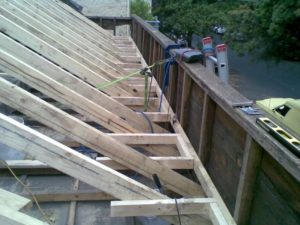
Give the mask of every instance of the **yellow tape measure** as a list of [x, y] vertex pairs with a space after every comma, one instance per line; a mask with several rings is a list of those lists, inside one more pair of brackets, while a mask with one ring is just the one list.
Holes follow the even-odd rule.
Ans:
[[280, 127], [274, 122], [268, 118], [264, 117], [262, 117], [256, 119], [256, 123], [269, 133], [281, 143], [290, 150], [297, 156], [300, 157], [300, 141], [288, 132]]

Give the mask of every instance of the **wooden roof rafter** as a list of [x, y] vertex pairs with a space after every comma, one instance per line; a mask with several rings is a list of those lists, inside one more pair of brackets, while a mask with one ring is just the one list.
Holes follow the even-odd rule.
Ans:
[[[126, 72], [128, 63], [134, 62], [133, 66], [145, 67], [138, 50], [134, 46], [131, 39], [119, 39], [112, 36], [81, 15], [56, 0], [45, 0], [37, 1], [25, 0], [17, 1], [13, 0], [0, 3], [0, 68], [8, 75], [16, 78], [50, 98], [65, 105], [80, 115], [75, 116], [61, 110], [54, 104], [49, 103], [29, 91], [11, 83], [4, 78], [0, 78], [0, 101], [29, 117], [63, 135], [63, 139], [60, 143], [45, 130], [43, 134], [0, 113], [0, 127], [1, 141], [11, 147], [29, 154], [42, 163], [35, 165], [41, 167], [51, 167], [93, 186], [118, 199], [125, 200], [149, 200], [159, 199], [168, 201], [169, 197], [123, 174], [116, 170], [130, 169], [152, 180], [154, 173], [158, 175], [163, 187], [185, 198], [193, 198], [197, 204], [181, 216], [182, 224], [234, 224], [233, 220], [176, 118], [167, 101], [163, 98], [161, 113], [147, 112], [148, 117], [152, 117], [151, 125], [154, 129], [154, 134], [145, 134], [149, 129], [149, 124], [141, 114], [135, 112], [128, 106], [123, 105], [120, 101], [140, 101], [143, 94], [142, 79], [132, 79], [102, 91], [96, 90], [95, 85], [111, 81]], [[94, 160], [65, 145], [65, 137], [87, 147], [104, 156]], [[154, 123], [160, 116], [172, 126], [175, 134], [168, 134], [166, 130]], [[193, 169], [199, 181], [192, 180], [175, 171], [176, 169]], [[173, 212], [156, 213], [174, 224], [179, 224]], [[95, 122], [116, 134], [107, 134], [85, 122]], [[161, 91], [154, 78], [154, 99], [161, 95]], [[133, 148], [133, 146], [141, 147], [155, 156], [150, 156]], [[56, 25], [60, 24], [59, 29], [42, 19], [43, 15]], [[73, 33], [70, 37], [69, 32], [60, 33], [65, 29]], [[72, 35], [76, 44], [68, 40]], [[191, 203], [183, 198], [182, 204]], [[18, 162], [8, 162], [13, 167]], [[194, 207], [200, 207], [199, 213], [196, 212]], [[123, 56], [128, 52], [128, 57]], [[139, 90], [134, 88], [140, 86]], [[130, 201], [128, 207], [132, 206]]]

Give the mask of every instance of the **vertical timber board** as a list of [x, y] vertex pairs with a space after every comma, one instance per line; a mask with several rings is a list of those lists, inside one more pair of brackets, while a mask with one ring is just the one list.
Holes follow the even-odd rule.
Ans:
[[235, 203], [242, 160], [246, 135], [245, 131], [228, 115], [218, 106], [216, 108], [214, 125], [213, 127], [211, 151], [210, 150], [209, 159], [206, 168], [219, 192], [227, 206], [230, 211], [233, 215]]
[[137, 39], [137, 45], [138, 49], [141, 49], [142, 39], [142, 28], [139, 24], [137, 30], [137, 36], [138, 34]]
[[186, 113], [187, 122], [186, 126], [184, 128], [187, 135], [194, 149], [198, 149], [199, 145], [200, 129], [201, 129], [203, 109], [204, 93], [203, 91], [196, 83], [192, 82], [192, 84], [190, 88], [190, 96], [187, 102], [186, 110], [187, 114]]
[[141, 52], [143, 57], [145, 58], [146, 47], [145, 44], [146, 46], [145, 40], [146, 42], [146, 33], [144, 29], [142, 29], [142, 40], [140, 52]]
[[192, 83], [192, 79], [190, 77], [187, 73], [184, 73], [183, 78], [183, 86], [181, 103], [180, 122], [184, 130], [186, 130], [186, 128], [188, 124], [188, 118], [189, 106], [188, 102], [190, 97]]
[[178, 64], [176, 63], [172, 65], [171, 64], [170, 73], [170, 85], [168, 91], [168, 98], [167, 98], [170, 105], [172, 109], [176, 109], [177, 92], [176, 91], [178, 87], [178, 82], [177, 84], [178, 78]]
[[202, 162], [206, 167], [208, 160], [209, 162], [209, 155], [211, 148], [212, 137], [212, 133], [213, 129], [215, 116], [216, 104], [209, 96], [209, 95], [205, 93], [204, 96], [202, 103], [203, 106], [201, 116], [200, 130], [200, 134], [198, 150], [198, 154]]
[[145, 35], [145, 52], [146, 50], [144, 57], [147, 63], [150, 65], [153, 64], [150, 62], [150, 58], [149, 54], [150, 56], [151, 46], [151, 41], [149, 33], [146, 32]]
[[240, 175], [237, 195], [234, 214], [235, 219], [239, 225], [247, 225], [248, 223], [250, 212], [252, 202], [254, 193], [255, 182], [257, 177], [258, 172], [260, 168], [262, 155], [262, 148], [254, 141], [250, 135], [247, 135], [244, 152], [242, 169]]
[[[163, 84], [163, 79], [164, 71], [163, 73], [164, 64], [157, 66], [158, 82], [160, 86], [161, 88]], [[161, 44], [160, 46], [158, 42], [158, 46], [157, 59], [160, 59], [158, 60], [162, 59], [162, 56], [161, 56], [163, 53], [162, 54], [163, 50], [161, 46]]]
[[132, 19], [132, 22], [130, 27], [131, 29], [131, 36], [134, 42], [136, 43], [136, 23], [134, 19]]
[[[152, 60], [153, 64], [157, 59], [158, 44], [155, 40], [155, 39], [152, 38], [153, 42], [153, 47]], [[155, 67], [152, 69], [155, 79], [158, 81], [157, 67]]]
[[262, 156], [261, 169], [259, 172], [255, 185], [254, 193], [255, 193], [251, 209], [249, 225], [263, 225], [267, 224], [278, 225], [296, 225], [300, 224], [300, 183], [291, 175], [276, 161], [266, 152], [264, 151]]
[[178, 118], [180, 118], [181, 101], [182, 97], [183, 80], [183, 76], [184, 70], [179, 66], [178, 65], [178, 69], [177, 86], [177, 91], [176, 89], [177, 94], [177, 98], [176, 103], [177, 101], [175, 112]]
[[153, 64], [152, 58], [153, 52], [153, 46], [154, 40], [149, 33], [148, 35], [147, 33], [147, 37], [149, 44], [148, 54], [146, 60], [146, 61], [149, 65]]

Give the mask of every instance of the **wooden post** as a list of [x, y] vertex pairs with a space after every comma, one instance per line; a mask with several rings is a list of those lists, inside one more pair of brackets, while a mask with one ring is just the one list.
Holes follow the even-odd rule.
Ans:
[[200, 159], [205, 166], [207, 162], [209, 157], [209, 153], [211, 146], [211, 141], [213, 129], [216, 106], [216, 103], [211, 99], [207, 93], [205, 93], [204, 98], [202, 116], [200, 132], [200, 139], [198, 153]]
[[176, 108], [177, 92], [178, 74], [178, 67], [177, 63], [172, 65], [171, 64], [170, 73], [171, 78], [170, 81], [170, 85], [168, 90], [168, 94], [167, 98], [170, 105], [172, 109], [174, 109]]
[[[69, 208], [69, 212], [67, 225], [73, 225], [75, 224], [76, 210], [77, 202], [75, 201], [71, 201]], [[78, 179], [75, 179], [75, 181], [73, 187], [74, 191], [78, 191], [79, 187], [79, 183], [80, 184]]]
[[241, 171], [240, 176], [237, 195], [236, 200], [234, 214], [234, 218], [239, 225], [244, 225], [248, 224], [250, 213], [254, 192], [254, 188], [256, 179], [261, 162], [262, 154], [262, 150], [260, 146], [254, 141], [250, 135], [247, 135], [246, 140], [244, 152], [243, 163]]
[[176, 103], [175, 113], [176, 113], [178, 118], [180, 118], [181, 108], [182, 91], [183, 83], [184, 69], [183, 71], [182, 67], [178, 66], [178, 70], [177, 83], [177, 89], [176, 91], [177, 95], [176, 93], [177, 97], [176, 99], [177, 105]]
[[188, 74], [184, 72], [183, 77], [183, 87], [181, 101], [180, 118], [181, 127], [182, 125], [183, 129], [185, 129], [187, 125], [187, 120], [188, 116], [187, 114], [189, 110], [188, 104], [188, 100], [190, 96], [192, 84], [192, 80]]

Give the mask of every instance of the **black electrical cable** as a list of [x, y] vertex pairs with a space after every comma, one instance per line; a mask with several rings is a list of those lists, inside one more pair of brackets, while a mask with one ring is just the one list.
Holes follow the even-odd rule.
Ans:
[[149, 127], [151, 131], [151, 133], [154, 133], [154, 129], [151, 121], [147, 115], [143, 112], [141, 111], [137, 111], [142, 114], [145, 119], [147, 120]]
[[[162, 193], [162, 187], [161, 183], [157, 174], [153, 174], [153, 178], [156, 185], [160, 193]], [[181, 218], [179, 210], [178, 203], [176, 198], [174, 198], [176, 207], [177, 213], [179, 224], [180, 225], [182, 225], [181, 220]]]
[[178, 218], [179, 224], [182, 225], [181, 220], [181, 218], [178, 205], [177, 199], [175, 197], [174, 201], [175, 200], [176, 207]]

